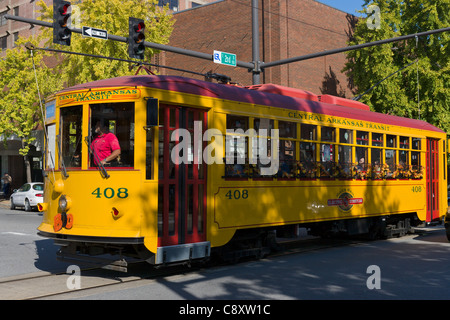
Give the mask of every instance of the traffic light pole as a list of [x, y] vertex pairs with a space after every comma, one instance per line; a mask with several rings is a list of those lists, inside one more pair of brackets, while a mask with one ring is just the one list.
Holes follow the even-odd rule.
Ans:
[[[145, 41], [143, 46], [155, 49], [184, 55], [202, 59], [206, 60], [213, 61], [213, 55], [176, 47]], [[51, 22], [47, 22], [23, 17], [6, 14], [5, 17], [7, 19], [18, 21], [26, 23], [33, 25], [37, 25], [45, 27], [53, 28], [53, 24]], [[108, 39], [112, 40], [127, 43], [129, 38], [115, 35], [108, 34]], [[242, 68], [253, 69], [255, 64], [249, 62], [237, 61], [237, 66]], [[82, 34], [82, 29], [75, 28], [71, 28], [71, 31], [74, 33]]]
[[353, 50], [360, 49], [383, 44], [400, 41], [412, 38], [450, 31], [450, 26], [445, 28], [432, 30], [398, 37], [375, 41], [346, 47], [336, 49], [328, 50], [317, 53], [309, 54], [280, 60], [266, 63], [261, 63], [261, 67], [262, 69], [290, 63], [296, 62], [328, 55], [340, 53]]
[[[252, 0], [252, 28], [254, 32], [252, 43], [253, 58], [253, 62], [249, 62], [237, 61], [236, 66], [246, 68], [253, 73], [253, 80], [254, 84], [259, 84], [259, 74], [266, 68], [272, 67], [319, 57], [374, 46], [392, 42], [400, 41], [416, 37], [425, 36], [438, 33], [450, 31], [450, 27], [439, 29], [387, 39], [346, 47], [330, 50], [320, 52], [266, 63], [259, 61], [259, 40], [258, 11], [257, 0]], [[155, 49], [184, 55], [211, 61], [213, 61], [213, 55], [175, 47], [151, 42], [145, 41], [143, 46]], [[53, 23], [6, 14], [4, 18], [31, 24], [53, 28]], [[126, 43], [128, 42], [128, 38], [114, 35], [108, 35], [108, 39]], [[82, 34], [82, 29], [71, 28], [71, 32]]]

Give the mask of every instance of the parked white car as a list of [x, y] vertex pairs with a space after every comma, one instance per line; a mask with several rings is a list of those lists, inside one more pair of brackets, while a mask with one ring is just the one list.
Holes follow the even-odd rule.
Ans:
[[25, 211], [30, 211], [37, 206], [37, 204], [43, 202], [44, 184], [40, 182], [35, 183], [28, 183], [24, 184], [20, 189], [14, 190], [13, 194], [10, 196], [10, 201], [11, 205], [10, 206], [11, 210], [13, 210], [17, 207], [24, 207]]

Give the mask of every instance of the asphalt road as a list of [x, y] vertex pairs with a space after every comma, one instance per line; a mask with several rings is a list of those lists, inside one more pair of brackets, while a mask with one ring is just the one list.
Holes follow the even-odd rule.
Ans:
[[[350, 246], [336, 247], [303, 253], [271, 258], [217, 268], [213, 268], [190, 274], [182, 274], [142, 283], [117, 285], [110, 290], [92, 291], [75, 293], [70, 298], [87, 299], [120, 299], [141, 300], [145, 299], [194, 300], [198, 299], [231, 300], [289, 300], [293, 299], [336, 300], [348, 299], [355, 300], [433, 300], [450, 299], [450, 245], [447, 241], [442, 226], [431, 228], [427, 235], [410, 235], [402, 238], [380, 241], [367, 242]], [[379, 276], [378, 283], [375, 276]]]
[[[75, 299], [98, 300], [104, 299], [149, 300], [167, 299], [172, 300], [210, 299], [225, 300], [280, 300], [315, 299], [319, 300], [350, 299], [354, 300], [405, 299], [435, 300], [450, 299], [450, 245], [445, 236], [445, 230], [441, 226], [427, 228], [425, 233], [387, 240], [367, 242], [275, 257], [233, 265], [204, 269], [194, 272], [141, 281], [120, 284], [105, 288], [77, 291], [61, 297], [61, 299]], [[2, 208], [3, 202], [0, 206], [0, 278], [31, 273], [65, 271], [69, 264], [56, 261], [57, 246], [50, 240], [37, 236], [36, 229], [42, 218], [38, 212], [27, 213], [22, 210], [12, 210]]]
[[0, 204], [0, 278], [39, 272], [58, 272], [65, 271], [69, 264], [56, 261], [56, 253], [59, 247], [54, 245], [52, 240], [43, 238], [37, 235], [37, 228], [42, 220], [42, 214], [36, 211], [30, 212], [26, 212], [22, 209], [14, 210], [9, 210], [9, 202], [3, 201]]

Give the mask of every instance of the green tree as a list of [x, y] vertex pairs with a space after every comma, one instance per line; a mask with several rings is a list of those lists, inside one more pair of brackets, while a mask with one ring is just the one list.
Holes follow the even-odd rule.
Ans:
[[[346, 65], [344, 70], [352, 81], [355, 88], [355, 94], [361, 94], [379, 81], [417, 59], [419, 63], [414, 63], [400, 72], [384, 81], [368, 93], [363, 96], [360, 101], [369, 105], [375, 111], [424, 120], [437, 126], [450, 133], [450, 33], [446, 32], [404, 41], [386, 44], [348, 52]], [[353, 45], [436, 29], [450, 26], [450, 0], [429, 0], [425, 1], [413, 0], [398, 1], [392, 0], [383, 0], [373, 1], [366, 0], [364, 6], [374, 5], [378, 6], [380, 15], [379, 27], [374, 29], [375, 12], [369, 10], [366, 18], [360, 18], [357, 24], [352, 38], [348, 45]]]
[[[128, 37], [128, 20], [130, 16], [145, 20], [146, 27], [145, 29], [146, 41], [162, 44], [167, 44], [172, 31], [174, 21], [173, 16], [167, 14], [168, 9], [157, 6], [158, 0], [85, 0], [73, 5], [72, 26], [81, 29], [82, 25], [107, 30], [109, 34]], [[82, 56], [62, 54], [62, 61], [58, 66], [59, 72], [68, 86], [101, 79], [134, 74], [136, 70], [131, 70], [129, 63]], [[47, 39], [46, 45], [63, 50], [125, 59], [129, 59], [127, 52], [127, 44], [121, 42], [91, 38], [83, 38], [80, 34], [72, 33], [71, 47], [57, 45], [52, 43], [52, 28], [42, 28], [44, 39]], [[38, 3], [40, 7], [41, 19], [45, 21], [53, 21], [53, 6], [48, 6], [42, 0]], [[150, 61], [151, 57], [157, 50], [146, 48], [144, 61]]]
[[[52, 28], [41, 28], [42, 32], [38, 37], [26, 39], [21, 38], [16, 42], [17, 48], [7, 50], [6, 56], [0, 59], [0, 135], [5, 139], [16, 134], [22, 141], [20, 152], [24, 157], [27, 170], [27, 180], [32, 179], [27, 155], [29, 151], [29, 145], [36, 139], [31, 133], [42, 120], [33, 64], [33, 59], [36, 67], [37, 82], [40, 87], [40, 97], [43, 99], [66, 86], [101, 79], [131, 74], [136, 72], [130, 68], [129, 63], [71, 55], [56, 55], [56, 66], [51, 69], [47, 66], [54, 63], [50, 63], [50, 54], [40, 50], [33, 50], [33, 58], [23, 44], [30, 42], [37, 48], [44, 43], [50, 47], [78, 52], [128, 59], [126, 43], [121, 43], [90, 38], [83, 38], [78, 34], [73, 33], [71, 48], [52, 44]], [[74, 27], [79, 28], [83, 25], [105, 29], [111, 34], [128, 37], [128, 16], [144, 19], [146, 24], [146, 40], [163, 44], [167, 43], [172, 30], [173, 20], [172, 16], [167, 14], [167, 8], [157, 7], [157, 0], [147, 0], [143, 1], [131, 0], [86, 0], [73, 5]], [[53, 21], [53, 8], [46, 5], [44, 1], [39, 1], [41, 20]], [[145, 61], [149, 61], [151, 56], [157, 52], [146, 47]]]
[[[58, 76], [53, 73], [44, 62], [44, 57], [49, 55], [44, 52], [33, 52], [33, 58], [29, 51], [23, 45], [31, 39], [18, 38], [20, 39], [16, 42], [17, 48], [6, 50], [6, 55], [0, 61], [0, 134], [5, 140], [13, 135], [18, 136], [22, 142], [22, 147], [19, 151], [24, 157], [27, 173], [27, 180], [30, 181], [31, 177], [30, 168], [27, 155], [30, 148], [30, 144], [36, 139], [31, 133], [35, 129], [42, 118], [40, 110], [39, 98], [33, 64], [33, 60], [37, 71], [36, 75], [40, 90], [41, 98], [63, 88], [62, 83]], [[36, 47], [37, 41], [31, 41]]]

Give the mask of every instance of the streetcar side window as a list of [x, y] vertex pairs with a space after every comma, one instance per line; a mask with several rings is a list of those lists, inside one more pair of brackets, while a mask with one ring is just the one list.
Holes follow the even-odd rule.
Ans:
[[358, 145], [369, 145], [369, 136], [368, 132], [361, 131], [357, 131], [357, 136], [356, 140]]
[[372, 146], [383, 147], [383, 134], [377, 133], [372, 133]]
[[338, 148], [339, 152], [338, 153], [338, 162], [341, 168], [347, 173], [349, 172], [353, 162], [352, 157], [352, 147], [350, 146], [340, 145]]
[[[368, 147], [355, 147], [357, 166], [357, 170], [361, 172], [367, 172], [368, 168]], [[356, 139], [357, 145], [369, 145], [368, 132], [362, 131], [357, 131], [356, 134]]]
[[279, 145], [279, 163], [278, 178], [295, 178], [296, 174], [296, 141], [287, 139], [297, 139], [297, 127], [296, 123], [292, 122], [282, 121], [278, 121], [279, 137], [280, 138]]
[[306, 163], [311, 165], [312, 164], [316, 161], [315, 143], [305, 142], [301, 142], [300, 145], [300, 159], [301, 163], [306, 164]]
[[[270, 130], [274, 129], [274, 120], [270, 119], [260, 118], [255, 118], [253, 122], [254, 124], [254, 128], [257, 132], [258, 135], [267, 136], [268, 136], [272, 133], [271, 132]], [[266, 130], [267, 131], [262, 131], [262, 130]], [[227, 128], [229, 128], [228, 125]]]
[[419, 138], [412, 138], [412, 149], [417, 150], [421, 150], [421, 139]]
[[271, 164], [269, 160], [271, 155], [271, 139], [272, 129], [274, 129], [274, 120], [270, 119], [262, 118], [253, 118], [253, 128], [255, 131], [256, 136], [252, 137], [252, 151], [250, 164], [248, 170], [249, 174], [254, 178], [265, 177], [261, 173], [261, 169], [270, 167]]
[[[406, 150], [400, 150], [399, 153], [399, 162], [398, 169], [403, 170], [405, 170], [409, 164], [409, 152]], [[409, 137], [402, 137], [401, 135], [399, 146], [400, 144], [400, 149], [409, 149], [410, 146], [409, 141]]]
[[317, 126], [313, 125], [305, 124], [301, 124], [301, 139], [304, 140], [317, 140]]
[[[321, 144], [320, 146], [321, 158], [321, 162], [319, 166], [320, 170], [320, 176], [325, 178], [329, 178], [332, 176], [332, 172], [333, 164], [335, 161], [336, 146], [333, 144]], [[326, 142], [336, 142], [336, 128], [328, 127], [321, 127], [321, 141]]]
[[395, 152], [396, 154], [395, 150], [390, 149], [386, 149], [385, 152], [385, 164], [388, 166], [390, 173], [388, 173], [388, 177], [391, 177], [393, 172], [395, 168], [396, 159]]
[[387, 135], [386, 138], [386, 147], [391, 148], [396, 148], [396, 136], [392, 135]]
[[352, 144], [353, 142], [353, 130], [345, 129], [340, 129], [340, 143]]
[[[94, 149], [93, 144], [101, 135], [96, 127], [97, 126], [102, 125], [104, 131], [111, 133], [116, 137], [120, 146], [120, 155], [115, 159], [107, 163], [106, 166], [114, 168], [115, 167], [134, 167], [134, 116], [135, 110], [133, 102], [122, 102], [118, 103], [110, 103], [90, 104], [90, 143], [91, 149], [90, 164], [91, 168], [103, 159], [96, 159], [95, 157], [99, 158]], [[115, 150], [112, 146], [110, 150]], [[99, 157], [105, 157], [103, 155]]]
[[351, 177], [351, 171], [353, 164], [353, 157], [352, 146], [346, 145], [344, 144], [353, 144], [353, 137], [354, 131], [350, 129], [339, 129], [339, 141], [340, 145], [338, 147], [338, 165], [334, 171], [334, 175], [340, 178], [347, 178]]
[[321, 130], [321, 141], [334, 142], [336, 142], [336, 130], [335, 128], [327, 127], [322, 127]]
[[227, 119], [226, 121], [227, 125], [226, 130], [227, 130], [225, 146], [226, 153], [225, 166], [225, 177], [248, 177], [248, 138], [245, 134], [249, 127], [249, 119], [248, 117], [232, 115], [227, 115]]
[[[411, 155], [411, 174], [410, 178], [415, 179], [421, 179], [423, 175], [422, 174], [422, 170], [420, 153], [421, 147], [421, 139], [419, 138], [411, 138], [411, 150], [412, 148]], [[420, 150], [418, 151], [413, 151], [415, 150]]]
[[371, 156], [372, 174], [372, 178], [375, 179], [380, 179], [383, 177], [382, 166], [382, 149], [380, 148], [372, 148], [371, 151]]
[[61, 142], [59, 150], [61, 150], [61, 154], [63, 163], [67, 169], [74, 168], [81, 168], [82, 133], [82, 105], [67, 107], [60, 109], [61, 124], [60, 129], [61, 138], [60, 141]]
[[[308, 179], [316, 177], [316, 143], [302, 141], [304, 142], [300, 142], [300, 153], [299, 174], [300, 178], [306, 178]], [[300, 127], [300, 138], [303, 140], [317, 140], [317, 125], [301, 124]]]

